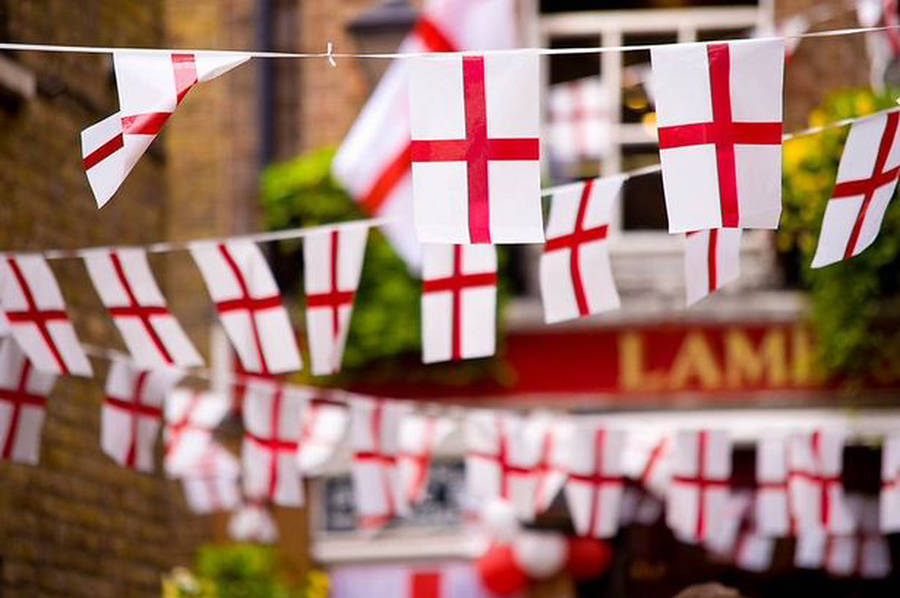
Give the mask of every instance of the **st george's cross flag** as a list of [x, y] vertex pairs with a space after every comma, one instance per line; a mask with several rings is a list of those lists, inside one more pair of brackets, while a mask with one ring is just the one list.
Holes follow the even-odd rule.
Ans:
[[900, 145], [897, 133], [900, 109], [877, 114], [853, 123], [847, 138], [838, 170], [836, 183], [831, 198], [827, 204], [816, 253], [812, 263], [813, 268], [822, 267], [857, 255], [870, 246], [877, 237], [888, 205], [894, 195], [900, 173]]
[[623, 454], [626, 437], [623, 431], [608, 429], [602, 422], [581, 422], [574, 427], [569, 453], [567, 471], [568, 477], [564, 490], [570, 515], [577, 535], [598, 538], [610, 538], [617, 533], [620, 516], [620, 510], [625, 484], [623, 464]]
[[496, 598], [494, 594], [485, 587], [477, 568], [471, 562], [457, 562], [447, 561], [433, 564], [397, 565], [339, 565], [330, 569], [329, 575], [331, 598], [369, 598], [375, 596], [395, 598]]
[[259, 247], [251, 241], [238, 239], [219, 242], [196, 242], [191, 244], [190, 251], [201, 272], [210, 295], [216, 305], [220, 320], [245, 372], [253, 374], [277, 374], [300, 370], [302, 363], [291, 324], [274, 277]]
[[92, 375], [92, 368], [69, 319], [62, 294], [51, 270], [44, 257], [38, 254], [6, 254], [0, 262], [0, 278], [3, 282], [0, 292], [0, 302], [8, 320], [12, 336], [37, 370], [54, 374], [88, 376]]
[[791, 532], [788, 493], [787, 435], [772, 433], [758, 438], [756, 448], [756, 487], [752, 509], [756, 528], [763, 535], [782, 538]]
[[345, 405], [318, 399], [312, 399], [306, 403], [302, 416], [301, 430], [296, 457], [300, 472], [305, 475], [316, 475], [336, 454], [342, 442], [346, 437], [349, 426], [349, 410]]
[[756, 572], [761, 572], [770, 568], [773, 560], [776, 538], [760, 533], [758, 526], [759, 522], [754, 520], [751, 506], [754, 500], [753, 492], [736, 491], [731, 494], [724, 518], [715, 535], [708, 538], [704, 543], [704, 547], [711, 552], [716, 561], [732, 565], [742, 570]]
[[431, 464], [434, 454], [447, 440], [457, 427], [450, 417], [412, 413], [408, 413], [401, 418], [398, 428], [397, 470], [398, 482], [397, 505], [399, 514], [406, 516], [411, 513], [412, 509], [423, 501], [427, 494]]
[[672, 476], [673, 447], [674, 443], [672, 437], [657, 430], [640, 432], [632, 431], [629, 435], [623, 457], [623, 465], [626, 475], [649, 494], [659, 499], [665, 499]]
[[302, 477], [296, 459], [301, 431], [301, 418], [307, 402], [312, 398], [311, 392], [301, 388], [276, 382], [255, 381], [248, 385], [242, 411], [244, 430], [242, 450], [242, 462], [244, 493], [250, 499], [270, 502], [281, 506], [294, 507], [302, 506], [304, 502]]
[[741, 229], [712, 229], [688, 232], [685, 237], [684, 264], [686, 303], [690, 306], [728, 284], [738, 279], [740, 275], [740, 251]]
[[791, 435], [788, 446], [788, 487], [791, 515], [796, 528], [795, 532], [798, 536], [823, 530], [832, 535], [848, 535], [855, 531], [855, 520], [846, 499], [842, 473], [845, 435], [841, 430], [822, 429], [808, 432], [798, 432]]
[[658, 46], [650, 50], [658, 121], [658, 133], [663, 182], [670, 233], [719, 228], [777, 228], [781, 211], [782, 100], [784, 53], [783, 40], [746, 40], [737, 42], [684, 44]]
[[419, 240], [424, 243], [526, 243], [543, 241], [540, 175], [539, 55], [533, 51], [512, 54], [421, 56], [410, 59], [410, 92], [411, 152], [415, 226]]
[[46, 412], [47, 398], [56, 380], [56, 375], [36, 370], [13, 338], [5, 337], [0, 342], [0, 460], [36, 465], [39, 461], [41, 434]]
[[227, 395], [210, 392], [199, 392], [184, 388], [176, 388], [166, 397], [164, 405], [164, 462], [166, 473], [172, 477], [178, 477], [190, 469], [205, 452], [212, 441], [213, 432], [231, 410], [231, 403]]
[[[413, 269], [418, 270], [422, 259], [420, 245], [413, 226], [413, 214], [408, 97], [409, 65], [407, 60], [395, 60], [387, 70], [342, 144], [333, 162], [333, 175], [369, 214], [396, 218], [382, 228], [397, 251]], [[510, 48], [514, 46], [516, 21], [514, 0], [427, 0], [418, 21], [400, 48], [399, 52], [445, 52]]]
[[576, 422], [571, 418], [557, 417], [548, 413], [539, 412], [531, 414], [532, 421], [540, 437], [540, 457], [535, 469], [535, 474], [537, 478], [537, 485], [534, 498], [536, 515], [548, 510], [563, 487], [568, 477], [569, 454], [573, 447], [574, 426]]
[[103, 207], [111, 198], [163, 127], [190, 89], [199, 82], [207, 82], [250, 59], [250, 55], [237, 53], [132, 52], [113, 52], [113, 60], [120, 110], [81, 132], [83, 166], [98, 206]]
[[349, 329], [355, 294], [360, 280], [368, 230], [367, 226], [337, 226], [309, 232], [303, 239], [304, 279], [306, 298], [306, 320], [311, 359], [311, 370], [314, 375], [328, 375], [337, 373], [340, 369], [344, 349]]
[[674, 438], [672, 461], [673, 472], [667, 498], [667, 523], [680, 540], [689, 543], [701, 542], [718, 532], [717, 527], [722, 524], [724, 515], [729, 503], [732, 464], [731, 441], [729, 434], [721, 430], [678, 431]]
[[162, 368], [167, 366], [190, 367], [202, 365], [203, 360], [177, 320], [172, 315], [151, 271], [145, 251], [140, 248], [122, 248], [118, 249], [97, 249], [84, 252], [83, 256], [88, 273], [103, 304], [107, 309], [122, 336], [135, 364], [144, 369]]
[[894, 433], [885, 437], [882, 447], [881, 468], [880, 515], [881, 531], [885, 533], [895, 533], [900, 531], [900, 433]]
[[189, 468], [181, 478], [184, 495], [191, 511], [196, 514], [205, 514], [232, 510], [238, 507], [241, 501], [241, 495], [238, 483], [240, 472], [240, 465], [235, 457], [217, 442], [211, 442], [207, 449], [194, 465]]
[[163, 417], [163, 406], [165, 398], [183, 374], [174, 368], [161, 368], [154, 370], [143, 370], [127, 360], [119, 358], [111, 361], [107, 375], [104, 400], [101, 415], [101, 446], [104, 453], [122, 466], [144, 472], [151, 472], [154, 468], [156, 440]]
[[429, 244], [424, 246], [423, 287], [421, 302], [422, 316], [422, 347], [424, 363], [493, 356], [496, 345], [497, 259], [495, 247], [488, 245], [439, 245]]
[[276, 542], [279, 537], [278, 527], [269, 508], [258, 502], [248, 502], [236, 510], [229, 519], [228, 528], [229, 535], [233, 540], [243, 542], [252, 542], [262, 544], [271, 544]]
[[600, 77], [593, 76], [577, 79], [553, 85], [549, 88], [548, 105], [547, 139], [552, 160], [570, 164], [583, 160], [599, 160], [611, 152], [611, 131], [613, 119], [609, 99]]
[[618, 308], [620, 303], [611, 268], [608, 236], [615, 202], [618, 200], [624, 177], [607, 177], [569, 185], [553, 193], [546, 233], [547, 238], [540, 262], [540, 283], [546, 323], [551, 323], [572, 319]]

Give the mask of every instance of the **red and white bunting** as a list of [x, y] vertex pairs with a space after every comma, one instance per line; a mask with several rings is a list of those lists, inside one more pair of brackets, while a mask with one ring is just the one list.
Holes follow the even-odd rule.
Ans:
[[788, 495], [787, 438], [783, 435], [764, 435], [757, 441], [756, 452], [756, 489], [753, 508], [753, 515], [757, 531], [765, 536], [782, 537], [787, 535], [791, 532]]
[[303, 240], [307, 332], [311, 357], [311, 370], [314, 375], [328, 375], [337, 373], [340, 368], [350, 323], [355, 294], [359, 283], [365, 251], [368, 227], [335, 227], [310, 233]]
[[738, 229], [712, 229], [689, 232], [685, 237], [684, 270], [685, 279], [686, 301], [688, 307], [740, 277], [740, 243], [742, 231]]
[[40, 371], [54, 374], [92, 376], [92, 368], [66, 312], [65, 302], [52, 271], [44, 258], [37, 254], [4, 255], [0, 265], [0, 277], [4, 282], [0, 291], [0, 301], [9, 323], [11, 333], [34, 367]]
[[397, 509], [400, 515], [408, 515], [414, 506], [420, 503], [426, 495], [432, 459], [435, 452], [455, 430], [455, 423], [450, 418], [410, 413], [401, 418], [398, 428], [397, 470], [399, 490], [397, 494]]
[[791, 514], [796, 528], [795, 533], [801, 535], [822, 529], [830, 535], [845, 535], [854, 533], [855, 522], [846, 500], [842, 476], [843, 456], [845, 437], [841, 431], [818, 430], [813, 432], [793, 434], [789, 440], [788, 449], [788, 488]]
[[731, 441], [727, 432], [716, 430], [680, 431], [674, 437], [672, 460], [673, 473], [667, 498], [667, 523], [679, 539], [686, 542], [700, 542], [717, 533], [717, 527], [722, 524], [724, 514], [728, 504], [730, 491], [729, 486], [732, 466]]
[[782, 102], [784, 47], [783, 40], [747, 40], [725, 43], [678, 44], [653, 47], [651, 51], [661, 164], [670, 233], [719, 228], [777, 228], [781, 211]]
[[304, 408], [297, 454], [297, 462], [300, 472], [305, 475], [315, 475], [331, 460], [338, 450], [347, 433], [349, 422], [349, 413], [346, 406], [321, 400], [313, 399]]
[[537, 504], [536, 497], [541, 475], [538, 466], [542, 457], [546, 427], [542, 421], [516, 414], [482, 410], [474, 410], [467, 414], [465, 423], [466, 463], [466, 479], [468, 499], [472, 505], [482, 505], [494, 498], [501, 498], [510, 501], [518, 518], [527, 521], [535, 517]]
[[359, 397], [350, 401], [351, 430], [350, 434], [353, 453], [352, 474], [358, 521], [362, 529], [372, 531], [380, 529], [389, 523], [397, 514], [400, 489], [397, 470], [398, 432], [400, 421], [410, 408], [406, 405], [395, 402]]
[[340, 565], [329, 569], [330, 598], [369, 598], [373, 596], [382, 596], [394, 598], [495, 598], [496, 596], [484, 587], [476, 567], [469, 563], [444, 562], [431, 565]]
[[623, 466], [625, 434], [620, 431], [607, 429], [602, 424], [584, 422], [573, 427], [568, 458], [568, 478], [565, 484], [565, 493], [569, 510], [576, 534], [598, 538], [609, 538], [617, 533], [625, 480]]
[[276, 374], [300, 370], [302, 363], [290, 320], [282, 302], [276, 282], [260, 249], [255, 243], [243, 239], [219, 242], [199, 242], [191, 244], [190, 251], [202, 274], [210, 295], [215, 303], [222, 324], [246, 372], [258, 374]]
[[900, 531], [900, 434], [895, 433], [886, 437], [882, 446], [880, 508], [880, 514], [881, 532], [886, 533], [895, 533]]
[[212, 432], [230, 411], [231, 405], [227, 396], [209, 392], [198, 392], [178, 387], [165, 398], [164, 415], [165, 419], [164, 438], [164, 461], [167, 474], [173, 477], [184, 475], [204, 455], [212, 440]]
[[620, 303], [611, 269], [608, 241], [609, 229], [615, 203], [619, 197], [624, 177], [608, 177], [568, 186], [553, 194], [546, 234], [547, 238], [540, 262], [540, 283], [546, 323], [552, 323], [590, 315], [618, 308]]
[[163, 414], [163, 405], [165, 398], [182, 376], [181, 372], [173, 368], [165, 368], [154, 370], [143, 370], [123, 359], [113, 359], [109, 366], [101, 415], [101, 447], [104, 453], [122, 466], [144, 472], [152, 472], [154, 468], [154, 449]]
[[556, 162], [572, 163], [583, 160], [599, 160], [611, 152], [611, 128], [614, 120], [610, 108], [608, 94], [604, 88], [600, 77], [586, 77], [550, 86], [548, 97], [548, 138], [551, 158]]
[[0, 340], [0, 459], [35, 465], [39, 462], [41, 433], [45, 416], [47, 398], [56, 380], [56, 375], [37, 371], [19, 347], [13, 338], [7, 337]]
[[208, 81], [249, 60], [249, 55], [232, 54], [158, 52], [113, 52], [113, 60], [118, 92], [120, 111], [85, 129], [81, 134], [83, 166], [99, 208], [108, 202], [192, 87], [198, 83]]
[[671, 437], [654, 433], [631, 433], [625, 447], [623, 459], [623, 466], [627, 476], [654, 497], [664, 499], [668, 492], [672, 474], [672, 455], [673, 443]]
[[751, 506], [756, 499], [751, 493], [737, 492], [730, 496], [723, 523], [714, 536], [707, 539], [704, 543], [705, 548], [711, 552], [716, 559], [724, 563], [731, 564], [740, 569], [753, 572], [762, 572], [770, 568], [773, 560], [776, 539], [759, 532], [758, 522], [753, 519]]
[[273, 544], [278, 540], [279, 534], [277, 525], [269, 509], [264, 505], [251, 502], [240, 507], [231, 517], [228, 524], [228, 534], [234, 540], [242, 542], [253, 542], [263, 544]]
[[574, 424], [567, 420], [555, 418], [547, 414], [536, 414], [532, 416], [541, 438], [541, 449], [540, 458], [535, 470], [537, 478], [537, 487], [535, 491], [535, 513], [539, 514], [547, 510], [562, 489], [568, 477], [568, 468], [566, 462], [569, 458], [569, 453], [572, 448], [572, 429]]
[[422, 342], [424, 363], [484, 357], [494, 355], [496, 342], [497, 270], [496, 248], [489, 245], [424, 245], [422, 311]]
[[253, 500], [271, 502], [278, 505], [290, 507], [301, 507], [304, 502], [302, 477], [296, 459], [301, 431], [302, 414], [312, 395], [305, 390], [275, 382], [266, 383], [261, 381], [248, 384], [242, 411], [244, 427], [242, 452], [244, 495]]
[[[382, 228], [400, 255], [417, 269], [422, 259], [420, 246], [411, 222], [413, 217], [408, 92], [409, 72], [406, 60], [396, 60], [390, 65], [342, 144], [333, 162], [333, 174], [368, 213], [397, 219]], [[442, 52], [477, 49], [509, 48], [514, 46], [516, 23], [514, 0], [430, 0], [425, 3], [419, 20], [400, 48], [399, 52]]]
[[894, 195], [900, 171], [900, 146], [897, 133], [900, 111], [893, 110], [885, 113], [880, 113], [853, 123], [845, 143], [835, 186], [825, 212], [816, 253], [812, 263], [813, 268], [822, 267], [858, 255], [876, 240], [888, 205]]
[[174, 365], [180, 367], [192, 367], [202, 365], [203, 360], [180, 325], [172, 315], [150, 269], [145, 251], [139, 248], [89, 250], [83, 254], [88, 273], [103, 304], [107, 309], [122, 336], [135, 364], [142, 369], [151, 369]]
[[424, 243], [526, 243], [543, 241], [540, 177], [539, 55], [533, 51], [509, 54], [434, 56], [420, 56], [409, 59], [410, 87], [411, 152], [415, 225], [419, 240]]
[[237, 459], [223, 447], [215, 442], [211, 442], [202, 456], [182, 477], [182, 485], [186, 500], [191, 511], [197, 514], [206, 514], [232, 510], [238, 507], [242, 501], [238, 483], [240, 468]]

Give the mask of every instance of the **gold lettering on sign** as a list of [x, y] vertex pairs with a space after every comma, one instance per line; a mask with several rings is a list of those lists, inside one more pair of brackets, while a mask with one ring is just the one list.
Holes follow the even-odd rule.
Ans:
[[823, 381], [824, 377], [821, 368], [816, 367], [815, 353], [811, 336], [808, 328], [800, 323], [792, 327], [791, 346], [791, 369], [793, 386], [809, 386]]
[[743, 330], [732, 328], [725, 331], [725, 375], [728, 386], [732, 388], [757, 387], [764, 383], [769, 386], [784, 386], [788, 380], [788, 372], [786, 338], [784, 329], [775, 328], [765, 331], [757, 350], [748, 334]]
[[722, 386], [722, 375], [714, 355], [704, 334], [698, 331], [691, 331], [685, 337], [672, 365], [669, 381], [669, 387], [673, 389], [681, 389], [686, 387], [691, 380], [696, 379], [703, 389], [714, 389]]
[[644, 355], [644, 345], [641, 333], [636, 331], [627, 331], [618, 334], [619, 350], [619, 386], [626, 391], [649, 391], [660, 390], [663, 386], [663, 372], [645, 370]]

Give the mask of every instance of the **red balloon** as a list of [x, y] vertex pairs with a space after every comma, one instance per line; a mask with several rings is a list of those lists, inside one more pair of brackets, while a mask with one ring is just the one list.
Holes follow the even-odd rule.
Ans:
[[511, 546], [507, 544], [494, 544], [476, 563], [476, 568], [484, 586], [493, 594], [497, 596], [508, 596], [520, 592], [528, 586], [528, 578], [525, 572], [516, 564]]
[[569, 549], [566, 569], [575, 581], [598, 578], [607, 572], [611, 565], [613, 556], [611, 547], [606, 541], [587, 537], [575, 537], [569, 539]]

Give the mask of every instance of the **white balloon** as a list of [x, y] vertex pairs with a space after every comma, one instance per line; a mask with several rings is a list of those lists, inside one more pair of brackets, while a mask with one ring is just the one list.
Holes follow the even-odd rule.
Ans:
[[512, 505], [509, 501], [500, 498], [496, 498], [488, 501], [481, 509], [480, 518], [490, 539], [494, 542], [503, 543], [511, 543], [519, 531], [519, 523]]
[[551, 577], [560, 571], [565, 563], [568, 551], [568, 545], [565, 538], [562, 534], [555, 532], [522, 531], [513, 542], [513, 555], [516, 562], [531, 578], [540, 580]]

